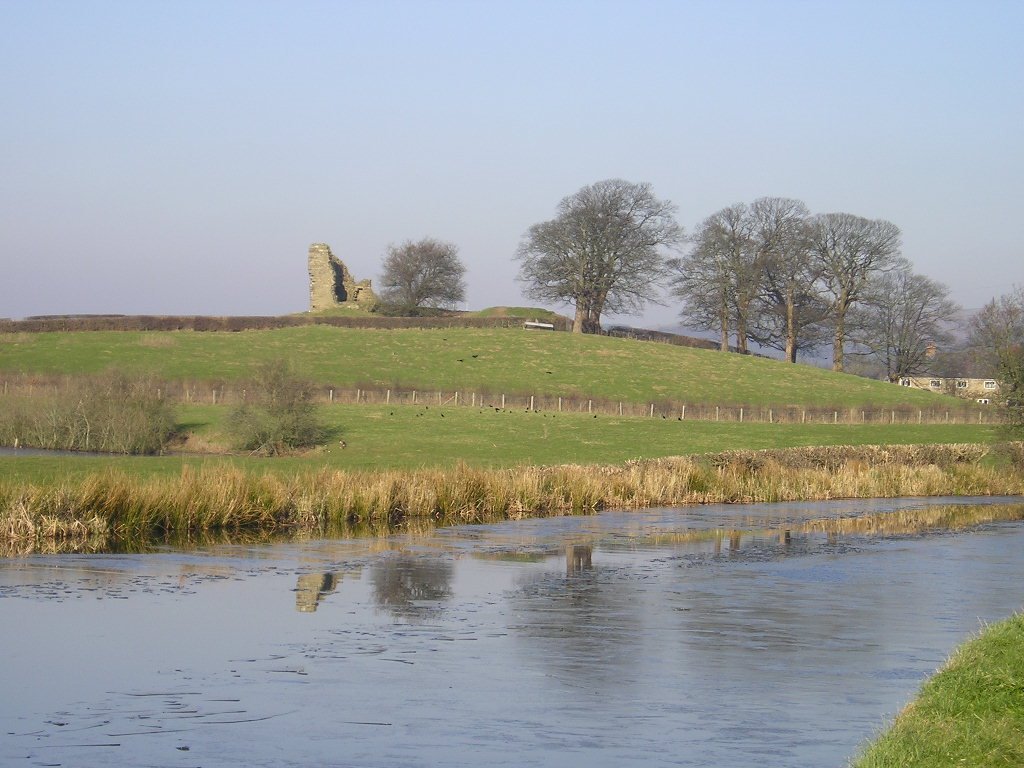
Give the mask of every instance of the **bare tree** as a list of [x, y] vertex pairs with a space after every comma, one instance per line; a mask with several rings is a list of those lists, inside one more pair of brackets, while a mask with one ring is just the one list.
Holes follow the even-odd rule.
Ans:
[[458, 250], [455, 245], [430, 238], [425, 238], [417, 242], [407, 241], [398, 246], [390, 246], [383, 263], [382, 286], [382, 297], [384, 301], [407, 313], [423, 307], [453, 307], [465, 298], [464, 266], [458, 258]]
[[889, 271], [906, 264], [900, 257], [900, 229], [886, 220], [872, 220], [844, 213], [817, 214], [812, 221], [811, 244], [821, 281], [831, 299], [832, 318], [834, 322], [833, 353], [833, 370], [842, 371], [846, 338], [846, 317], [851, 307], [861, 300], [867, 283], [876, 273]]
[[860, 305], [851, 311], [849, 329], [853, 341], [880, 364], [891, 383], [903, 377], [925, 372], [937, 346], [944, 346], [953, 340], [951, 327], [960, 307], [949, 298], [949, 289], [942, 284], [905, 268], [875, 275], [866, 285]]
[[827, 312], [816, 285], [819, 274], [811, 257], [810, 242], [809, 213], [802, 201], [787, 198], [765, 197], [757, 200], [751, 206], [752, 230], [762, 275], [761, 289], [757, 304], [759, 314], [750, 335], [760, 344], [783, 351], [788, 362], [796, 363], [798, 350], [815, 346], [821, 341], [818, 332], [822, 321]]
[[1005, 295], [991, 301], [972, 318], [969, 325], [970, 341], [979, 358], [995, 371], [1000, 381], [1000, 393], [1010, 407], [1012, 425], [1018, 433], [1024, 432], [1024, 287], [1018, 286]]
[[752, 231], [752, 220], [748, 206], [738, 203], [723, 209], [705, 219], [698, 227], [694, 239], [694, 246], [685, 257], [668, 262], [677, 273], [672, 280], [672, 293], [685, 301], [680, 316], [697, 328], [721, 330], [721, 350], [729, 351], [730, 328], [735, 327], [736, 345], [739, 351], [746, 352], [751, 305], [759, 289], [761, 271]]
[[561, 200], [556, 218], [532, 226], [525, 235], [515, 257], [521, 262], [519, 279], [526, 284], [526, 292], [531, 298], [569, 303], [575, 306], [574, 332], [595, 333], [600, 331], [600, 319], [603, 313], [637, 313], [654, 296], [657, 282], [666, 275], [666, 261], [661, 249], [676, 247], [682, 239], [682, 230], [674, 218], [675, 208], [670, 202], [658, 200], [647, 183], [634, 184], [618, 179], [596, 182]]

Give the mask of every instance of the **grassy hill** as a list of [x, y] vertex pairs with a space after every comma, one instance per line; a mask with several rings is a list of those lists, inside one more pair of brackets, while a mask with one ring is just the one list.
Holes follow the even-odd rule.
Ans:
[[245, 381], [259, 362], [287, 357], [300, 373], [327, 387], [384, 387], [588, 397], [642, 403], [668, 400], [687, 403], [818, 406], [823, 407], [931, 407], [943, 402], [945, 396], [902, 388], [883, 382], [760, 358], [622, 339], [517, 329], [363, 329], [307, 326], [231, 333], [182, 331], [158, 332], [103, 331], [0, 334], [0, 375], [57, 375], [101, 372], [114, 367], [129, 372], [147, 372], [167, 380]]

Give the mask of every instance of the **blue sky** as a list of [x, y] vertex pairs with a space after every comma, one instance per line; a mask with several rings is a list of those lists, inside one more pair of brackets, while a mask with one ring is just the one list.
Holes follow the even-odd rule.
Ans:
[[[1024, 201], [1024, 2], [221, 2], [0, 0], [0, 317], [72, 312], [280, 314], [307, 307], [306, 251], [310, 242], [328, 242], [358, 278], [377, 278], [387, 244], [430, 236], [456, 243], [468, 270], [468, 308], [523, 303], [512, 254], [529, 225], [553, 216], [559, 199], [596, 180], [615, 177], [652, 183], [655, 193], [676, 203], [687, 230], [724, 205], [768, 195], [800, 198], [815, 212], [843, 211], [892, 221], [903, 229], [904, 253], [920, 272], [948, 284], [959, 301], [972, 309], [1024, 280], [1023, 236], [1016, 227]], [[655, 307], [631, 322], [656, 326], [673, 322], [675, 308]]]

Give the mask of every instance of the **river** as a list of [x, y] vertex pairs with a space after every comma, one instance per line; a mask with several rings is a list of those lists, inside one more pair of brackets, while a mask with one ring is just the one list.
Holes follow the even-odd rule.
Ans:
[[1024, 603], [1024, 523], [998, 520], [955, 531], [939, 527], [913, 532], [899, 524], [868, 533], [816, 532], [805, 521], [944, 509], [1024, 508], [1024, 499], [900, 500], [655, 509], [439, 529], [425, 535], [168, 549], [142, 554], [30, 556], [0, 560], [0, 645], [4, 656], [0, 722], [0, 765], [318, 766], [841, 766], [908, 701], [954, 647], [989, 622], [1019, 611]]

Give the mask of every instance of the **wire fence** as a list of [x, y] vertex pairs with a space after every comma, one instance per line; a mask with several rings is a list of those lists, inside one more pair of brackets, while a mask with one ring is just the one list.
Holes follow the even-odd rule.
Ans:
[[[586, 396], [563, 396], [548, 394], [502, 393], [468, 390], [430, 390], [370, 387], [325, 387], [315, 389], [314, 399], [321, 404], [466, 408], [484, 410], [568, 413], [635, 418], [651, 418], [739, 423], [806, 424], [969, 424], [998, 425], [1006, 422], [1004, 409], [994, 405], [943, 402], [927, 408], [915, 406], [812, 406], [690, 403], [672, 400], [633, 402]], [[237, 383], [172, 381], [154, 383], [156, 397], [174, 402], [219, 405], [239, 405], [252, 398], [252, 390]], [[59, 395], [71, 388], [71, 377], [42, 378], [34, 376], [7, 379], [2, 382], [2, 396]]]

